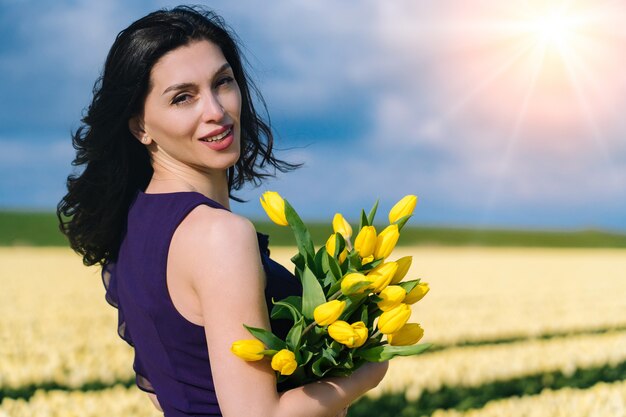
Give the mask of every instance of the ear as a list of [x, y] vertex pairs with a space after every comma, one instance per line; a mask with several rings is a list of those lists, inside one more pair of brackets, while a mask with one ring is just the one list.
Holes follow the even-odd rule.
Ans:
[[141, 143], [145, 145], [149, 145], [152, 141], [152, 140], [146, 132], [144, 128], [143, 121], [141, 117], [137, 115], [130, 118], [128, 122], [128, 126], [130, 131]]

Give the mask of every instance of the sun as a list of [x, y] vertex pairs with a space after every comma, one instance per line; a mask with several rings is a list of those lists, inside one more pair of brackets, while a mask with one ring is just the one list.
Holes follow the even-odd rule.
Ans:
[[578, 28], [577, 22], [579, 22], [575, 15], [569, 14], [564, 10], [556, 9], [532, 18], [528, 23], [528, 29], [530, 33], [536, 40], [541, 47], [554, 47], [560, 50], [565, 48], [574, 46], [576, 31]]
[[625, 86], [621, 52], [626, 44], [626, 2], [599, 2], [595, 0], [525, 0], [521, 2], [500, 2], [496, 0], [478, 0], [462, 7], [447, 10], [450, 21], [438, 43], [445, 66], [438, 69], [445, 94], [453, 98], [440, 119], [449, 120], [459, 117], [479, 119], [483, 118], [499, 125], [514, 124], [512, 136], [524, 136], [526, 141], [543, 141], [540, 137], [566, 138], [585, 130], [594, 131], [593, 136], [601, 136], [598, 126], [607, 121], [616, 120], [617, 103], [621, 102]]

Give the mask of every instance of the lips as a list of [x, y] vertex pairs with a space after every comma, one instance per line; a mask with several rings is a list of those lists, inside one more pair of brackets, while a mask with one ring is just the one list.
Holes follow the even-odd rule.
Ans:
[[202, 146], [205, 146], [215, 152], [219, 152], [228, 150], [234, 142], [235, 132], [235, 128], [232, 124], [220, 128], [220, 129], [215, 130], [210, 134], [200, 138], [199, 140], [202, 144]]
[[212, 132], [208, 135], [199, 139], [200, 141], [209, 143], [218, 142], [229, 136], [232, 132], [233, 128], [232, 124], [228, 126], [225, 126], [216, 131]]

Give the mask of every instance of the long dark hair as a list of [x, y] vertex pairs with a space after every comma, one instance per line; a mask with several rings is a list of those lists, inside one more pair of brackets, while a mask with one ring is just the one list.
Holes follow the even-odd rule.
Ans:
[[242, 95], [241, 114], [241, 155], [235, 165], [229, 169], [228, 183], [230, 198], [241, 201], [231, 193], [249, 182], [258, 185], [263, 178], [273, 175], [276, 169], [285, 172], [299, 166], [275, 158], [272, 153], [273, 137], [270, 127], [255, 110], [253, 96], [268, 114], [265, 104], [259, 91], [249, 79], [244, 68], [236, 37], [220, 17], [213, 12], [200, 7], [179, 6], [170, 10], [164, 9], [149, 14], [133, 23], [119, 33], [107, 57], [102, 74], [93, 87], [93, 99], [81, 124], [72, 136], [76, 157], [71, 165], [85, 167], [80, 175], [69, 175], [67, 179], [68, 192], [57, 205], [57, 213], [61, 231], [67, 236], [71, 247], [82, 256], [85, 265], [103, 264], [116, 258], [125, 230], [127, 212], [133, 197], [139, 189], [145, 190], [153, 173], [147, 148], [134, 138], [128, 128], [128, 119], [142, 112], [149, 87], [151, 69], [158, 60], [168, 52], [197, 40], [207, 40], [218, 46], [232, 69]]

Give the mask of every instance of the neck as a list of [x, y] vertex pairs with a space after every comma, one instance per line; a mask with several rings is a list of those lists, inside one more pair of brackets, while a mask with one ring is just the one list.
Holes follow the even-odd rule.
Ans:
[[193, 170], [189, 167], [176, 167], [164, 165], [155, 161], [153, 164], [154, 173], [148, 186], [145, 192], [159, 193], [185, 191], [194, 191], [202, 194], [229, 209], [228, 179], [226, 170], [218, 170], [210, 172]]

